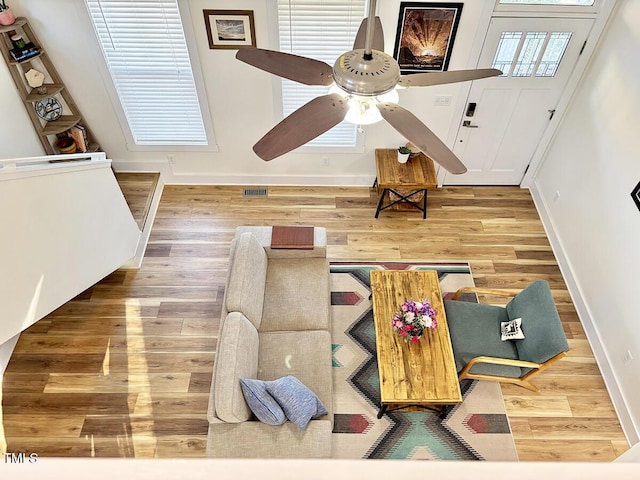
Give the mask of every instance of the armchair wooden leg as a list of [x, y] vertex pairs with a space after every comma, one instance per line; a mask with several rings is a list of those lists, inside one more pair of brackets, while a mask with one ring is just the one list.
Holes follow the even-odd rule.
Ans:
[[538, 392], [539, 388], [523, 378], [500, 377], [496, 377], [488, 375], [476, 374], [472, 374], [462, 371], [461, 371], [459, 375], [459, 382], [465, 379], [482, 380], [492, 381], [502, 383], [507, 383], [514, 384], [527, 389], [534, 392]]

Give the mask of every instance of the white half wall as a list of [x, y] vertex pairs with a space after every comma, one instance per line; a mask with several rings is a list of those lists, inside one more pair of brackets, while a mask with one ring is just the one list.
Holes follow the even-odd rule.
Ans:
[[26, 160], [41, 163], [34, 165], [0, 161], [0, 223], [2, 230], [0, 237], [0, 251], [2, 255], [0, 283], [0, 352], [6, 352], [11, 347], [2, 345], [40, 319], [76, 296], [118, 268], [135, 255], [140, 236], [140, 232], [111, 169], [111, 162], [100, 152], [102, 159], [49, 164], [50, 156]]
[[640, 294], [640, 212], [629, 195], [640, 179], [640, 162], [638, 152], [638, 116], [640, 112], [640, 54], [640, 2], [636, 0], [621, 0], [586, 73], [534, 179], [532, 191], [564, 275], [630, 443], [639, 442], [640, 415], [640, 324], [638, 301]]

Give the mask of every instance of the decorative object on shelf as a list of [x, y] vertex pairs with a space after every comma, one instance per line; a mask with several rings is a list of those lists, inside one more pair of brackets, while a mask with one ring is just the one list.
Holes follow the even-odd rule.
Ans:
[[51, 97], [47, 97], [36, 102], [34, 107], [39, 117], [47, 121], [53, 121], [58, 119], [62, 114], [62, 105], [55, 98]]
[[253, 11], [251, 10], [203, 10], [204, 18], [210, 49], [237, 49], [245, 47], [256, 47], [255, 29]]
[[14, 15], [10, 8], [6, 4], [5, 0], [0, 0], [0, 25], [7, 26], [12, 25], [16, 20]]
[[39, 49], [31, 42], [26, 42], [23, 47], [17, 47], [10, 50], [11, 57], [18, 62], [22, 62], [28, 59], [36, 56], [41, 53]]
[[16, 34], [11, 37], [11, 41], [15, 49], [16, 48], [24, 48], [26, 47], [26, 43], [23, 38], [22, 35]]
[[57, 150], [62, 154], [66, 154], [75, 153], [77, 148], [76, 144], [73, 138], [69, 137], [62, 137], [57, 140], [55, 145]]
[[402, 163], [406, 163], [408, 160], [410, 153], [411, 155], [411, 150], [404, 146], [402, 146], [398, 148], [398, 162]]
[[437, 328], [437, 323], [436, 319], [437, 313], [432, 307], [428, 299], [426, 299], [422, 302], [416, 302], [410, 299], [401, 304], [399, 311], [395, 313], [392, 319], [392, 325], [395, 333], [403, 338], [405, 342], [417, 343], [420, 339], [426, 329], [433, 329]]
[[47, 88], [43, 85], [45, 77], [44, 73], [43, 73], [32, 68], [25, 73], [25, 77], [29, 86], [32, 88], [36, 89], [37, 93], [42, 94], [42, 95], [47, 93]]
[[408, 2], [401, 2], [397, 33], [393, 57], [397, 60], [402, 75], [421, 72], [443, 72], [447, 70], [464, 3]]
[[89, 145], [88, 136], [86, 132], [86, 128], [79, 124], [74, 125], [76, 126], [70, 128], [67, 132], [68, 136], [74, 139], [76, 146], [76, 151], [82, 153], [88, 152]]

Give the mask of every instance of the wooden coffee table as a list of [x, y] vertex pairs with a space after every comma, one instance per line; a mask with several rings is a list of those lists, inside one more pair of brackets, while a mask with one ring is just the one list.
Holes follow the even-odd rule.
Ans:
[[[437, 272], [430, 270], [375, 270], [370, 273], [371, 287], [376, 338], [378, 366], [380, 379], [381, 403], [378, 419], [386, 412], [414, 406], [436, 411], [445, 417], [451, 405], [463, 402], [438, 279]], [[427, 329], [418, 343], [407, 343], [393, 331], [391, 319], [402, 303], [409, 299], [420, 301], [428, 298], [437, 313], [436, 318], [438, 325], [435, 330]]]

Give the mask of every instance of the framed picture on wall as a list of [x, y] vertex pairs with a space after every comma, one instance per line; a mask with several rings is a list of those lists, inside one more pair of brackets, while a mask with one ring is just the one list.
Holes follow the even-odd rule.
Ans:
[[407, 2], [401, 2], [394, 52], [394, 57], [398, 63], [402, 74], [430, 72], [439, 72], [447, 70], [463, 6], [463, 3]]
[[640, 210], [640, 183], [638, 183], [631, 193], [631, 195], [638, 209]]
[[255, 28], [253, 11], [247, 10], [203, 10], [205, 23], [210, 49], [236, 49], [249, 46], [256, 47]]

